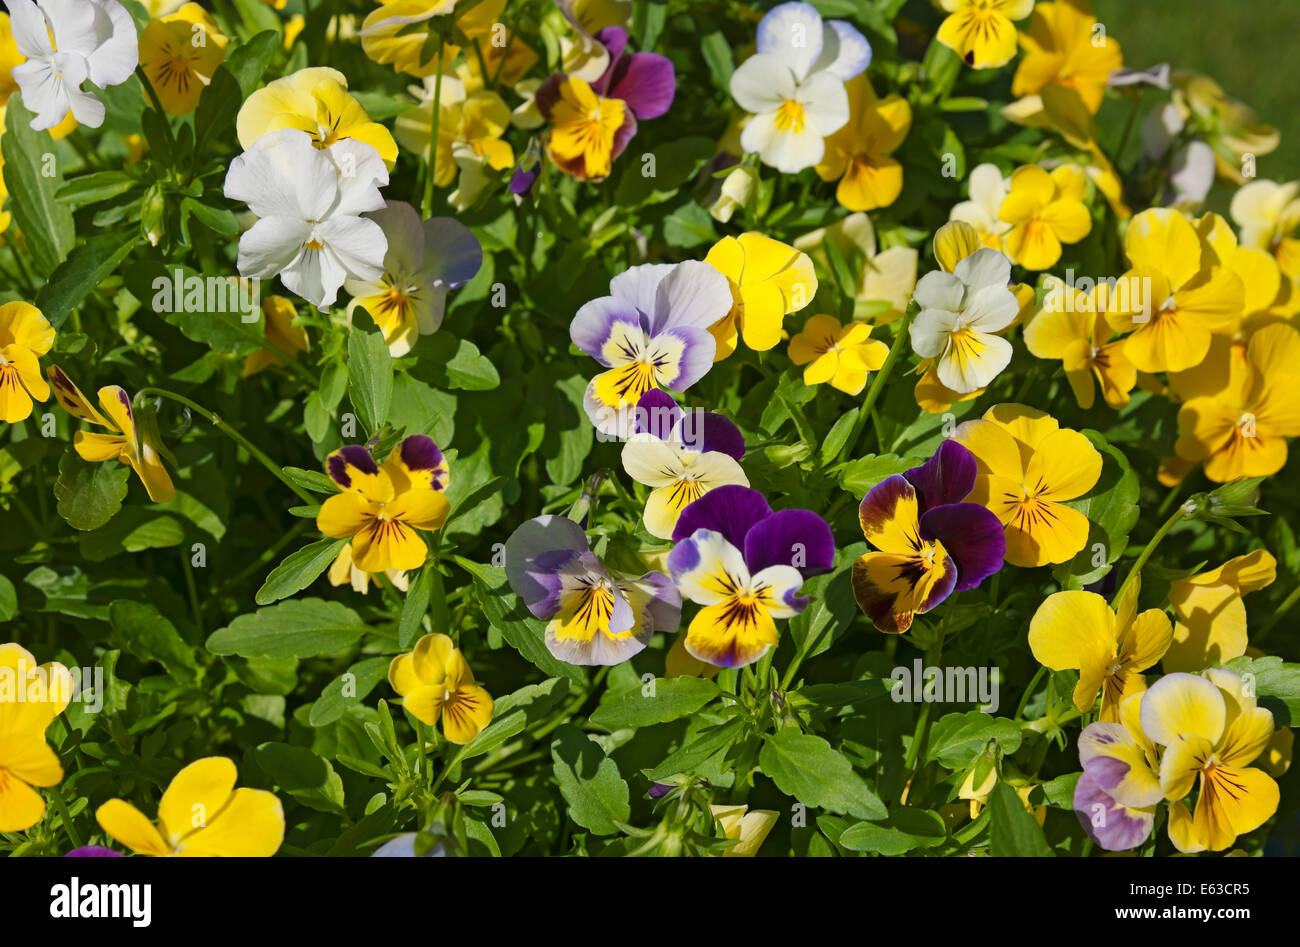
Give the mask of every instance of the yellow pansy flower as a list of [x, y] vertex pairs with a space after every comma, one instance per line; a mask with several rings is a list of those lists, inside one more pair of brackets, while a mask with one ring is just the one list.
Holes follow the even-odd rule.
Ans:
[[235, 764], [226, 757], [206, 757], [184, 767], [175, 775], [159, 801], [156, 825], [131, 803], [119, 798], [110, 799], [96, 810], [96, 818], [103, 831], [139, 855], [205, 857], [270, 857], [280, 848], [286, 830], [282, 802], [270, 791], [235, 787], [238, 775]]
[[34, 656], [18, 643], [0, 644], [0, 832], [22, 832], [39, 822], [44, 815], [45, 801], [33, 787], [56, 786], [63, 779], [63, 771], [57, 755], [46, 742], [45, 731], [71, 700], [73, 689], [72, 677], [64, 666], [56, 662], [38, 665]]
[[[436, 40], [430, 35], [437, 30], [436, 18], [454, 13], [457, 0], [381, 0], [381, 5], [365, 16], [359, 33], [365, 55], [379, 65], [392, 65], [395, 72], [404, 73], [419, 78], [433, 75], [442, 63], [444, 72], [449, 70], [451, 62], [459, 52], [459, 47], [448, 44], [441, 45], [441, 58]], [[427, 24], [423, 30], [419, 24]]]
[[370, 145], [378, 151], [387, 168], [391, 170], [397, 158], [397, 145], [387, 127], [372, 121], [360, 103], [348, 93], [347, 79], [342, 72], [324, 67], [310, 67], [274, 81], [250, 95], [239, 111], [236, 124], [240, 145], [246, 150], [263, 135], [286, 128], [298, 129], [307, 133], [318, 148], [326, 148], [340, 140], [351, 139]]
[[710, 805], [710, 812], [726, 838], [738, 842], [722, 851], [722, 857], [755, 857], [764, 841], [779, 818], [779, 813], [771, 810], [749, 810], [747, 805]]
[[867, 211], [891, 205], [901, 193], [903, 182], [902, 165], [890, 156], [902, 144], [911, 127], [912, 115], [909, 103], [896, 93], [881, 99], [877, 97], [866, 74], [862, 73], [846, 83], [850, 115], [849, 122], [825, 139], [825, 157], [814, 169], [824, 181], [839, 180], [836, 197], [839, 204], [851, 211]]
[[854, 276], [854, 319], [869, 320], [877, 325], [887, 325], [902, 317], [907, 308], [917, 281], [918, 255], [916, 248], [901, 245], [878, 251], [874, 229], [868, 213], [856, 212], [830, 225], [805, 234], [794, 241], [793, 248], [805, 252], [829, 273], [830, 263], [825, 248], [826, 243], [834, 244]]
[[[453, 77], [443, 77], [439, 100], [438, 141], [434, 156], [434, 183], [440, 187], [450, 186], [456, 179], [459, 166], [456, 157], [457, 150], [464, 146], [498, 172], [514, 165], [514, 149], [500, 137], [510, 125], [510, 108], [497, 92], [482, 90], [468, 92], [465, 83]], [[429, 79], [423, 87], [411, 87], [420, 100], [420, 104], [399, 116], [395, 128], [396, 140], [405, 148], [422, 157], [427, 157], [432, 126], [434, 87]]]
[[167, 113], [173, 115], [186, 115], [197, 107], [201, 93], [225, 58], [228, 40], [211, 16], [196, 3], [187, 3], [177, 12], [149, 22], [139, 39], [140, 65]]
[[1234, 194], [1230, 207], [1230, 214], [1240, 229], [1240, 241], [1242, 245], [1263, 250], [1273, 255], [1282, 271], [1293, 280], [1300, 277], [1300, 238], [1295, 234], [1300, 225], [1300, 181], [1283, 184], [1261, 179], [1245, 184]]
[[781, 340], [783, 317], [807, 306], [816, 294], [818, 282], [811, 259], [805, 253], [756, 232], [747, 232], [737, 238], [725, 237], [712, 247], [704, 260], [727, 277], [733, 300], [732, 311], [708, 329], [716, 341], [715, 362], [725, 358], [734, 351], [740, 338], [751, 350], [764, 351], [771, 349]]
[[1090, 711], [1101, 691], [1100, 722], [1118, 723], [1122, 700], [1147, 688], [1143, 672], [1161, 660], [1171, 644], [1174, 629], [1162, 608], [1152, 608], [1137, 614], [1140, 582], [1131, 582], [1113, 611], [1102, 596], [1088, 591], [1061, 591], [1048, 596], [1037, 609], [1029, 626], [1028, 641], [1036, 661], [1054, 671], [1077, 669], [1080, 675], [1073, 694], [1074, 704], [1082, 714]]
[[[297, 314], [291, 301], [285, 297], [274, 295], [261, 300], [261, 307], [264, 317], [264, 332], [268, 341], [290, 356], [309, 350], [310, 346], [306, 330], [300, 326], [291, 325]], [[258, 373], [273, 365], [283, 365], [283, 359], [275, 352], [262, 347], [246, 355], [241, 376], [246, 378]]]
[[444, 492], [449, 482], [449, 465], [436, 444], [424, 434], [404, 437], [380, 466], [363, 445], [348, 445], [333, 452], [326, 458], [326, 471], [341, 491], [325, 500], [316, 517], [317, 528], [328, 537], [351, 539], [353, 561], [357, 568], [373, 573], [419, 568], [424, 563], [428, 547], [416, 530], [439, 530], [445, 523], [451, 507]]
[[880, 369], [888, 355], [889, 347], [883, 342], [871, 339], [872, 325], [854, 321], [844, 326], [831, 316], [819, 314], [809, 318], [801, 331], [790, 340], [788, 356], [796, 366], [804, 365], [804, 383], [810, 386], [829, 382], [831, 386], [849, 395], [859, 394], [865, 387], [868, 373]]
[[1084, 409], [1091, 408], [1095, 400], [1096, 384], [1101, 386], [1103, 398], [1110, 407], [1120, 409], [1129, 404], [1129, 394], [1136, 382], [1136, 371], [1125, 355], [1123, 340], [1110, 341], [1113, 333], [1106, 318], [1106, 301], [1109, 296], [1108, 284], [1100, 283], [1091, 292], [1085, 293], [1050, 275], [1044, 282], [1048, 289], [1043, 305], [1037, 309], [1024, 329], [1024, 340], [1029, 351], [1039, 359], [1060, 359], [1077, 404]]
[[1246, 654], [1248, 644], [1246, 611], [1242, 596], [1272, 584], [1276, 577], [1276, 559], [1263, 549], [1232, 559], [1211, 570], [1172, 582], [1169, 591], [1169, 601], [1177, 616], [1172, 643], [1163, 661], [1166, 671], [1199, 671]]
[[49, 383], [59, 404], [73, 417], [108, 429], [109, 433], [77, 431], [74, 437], [74, 448], [82, 459], [91, 462], [105, 462], [115, 460], [130, 466], [140, 478], [151, 500], [160, 504], [174, 499], [174, 486], [162, 462], [158, 447], [144, 430], [137, 428], [128, 393], [119, 386], [105, 386], [98, 390], [98, 400], [103, 413], [95, 408], [61, 368], [52, 364], [47, 371]]
[[967, 500], [987, 506], [1005, 526], [1006, 562], [1026, 568], [1066, 561], [1083, 549], [1087, 542], [1089, 522], [1086, 516], [1064, 503], [1087, 494], [1100, 478], [1103, 458], [1083, 434], [1060, 426], [1054, 418], [1037, 409], [1015, 404], [1002, 404], [991, 407], [980, 420], [963, 422], [953, 436], [976, 456], [978, 473], [975, 488]]
[[555, 98], [543, 112], [552, 126], [547, 151], [559, 167], [580, 180], [601, 181], [610, 174], [613, 159], [627, 140], [619, 141], [619, 133], [624, 130], [631, 116], [623, 100], [599, 96], [585, 80], [565, 75], [555, 86]]
[[1233, 336], [1238, 337], [1243, 329], [1247, 331], [1289, 314], [1291, 307], [1300, 300], [1291, 290], [1291, 281], [1284, 278], [1276, 259], [1265, 250], [1241, 244], [1227, 221], [1217, 213], [1206, 213], [1194, 222], [1195, 229], [1220, 263], [1238, 276], [1244, 288], [1242, 314], [1229, 330]]
[[[974, 226], [962, 220], [951, 219], [948, 223], [940, 227], [935, 233], [932, 243], [933, 250], [936, 261], [944, 272], [952, 273], [956, 265], [982, 247], [989, 246]], [[988, 247], [994, 249], [999, 247]]]
[[[1178, 850], [1187, 853], [1230, 848], [1238, 837], [1259, 827], [1275, 814], [1279, 800], [1278, 784], [1264, 771], [1250, 766], [1267, 748], [1274, 734], [1274, 719], [1270, 711], [1258, 706], [1252, 689], [1238, 674], [1215, 668], [1199, 676], [1181, 672], [1169, 673], [1152, 685], [1141, 698], [1140, 715], [1142, 730], [1149, 739], [1163, 747], [1159, 775], [1165, 798], [1174, 803], [1169, 810], [1168, 837]], [[1200, 778], [1194, 815], [1182, 802]]]
[[1077, 92], [1090, 113], [1094, 114], [1099, 110], [1110, 73], [1124, 65], [1119, 42], [1104, 33], [1097, 33], [1097, 21], [1087, 0], [1058, 0], [1036, 5], [1028, 30], [1020, 33], [1020, 45], [1025, 54], [1018, 67], [1012, 82], [1012, 94], [1022, 98], [1021, 108], [1042, 110], [1040, 94], [1047, 85], [1058, 84], [1072, 88]]
[[1006, 251], [1012, 261], [1030, 270], [1047, 270], [1060, 259], [1063, 244], [1077, 243], [1091, 231], [1091, 217], [1083, 201], [1086, 196], [1086, 175], [1076, 166], [1062, 165], [1049, 172], [1036, 165], [1027, 165], [1017, 169], [1011, 176], [1009, 193], [999, 209], [999, 219], [1012, 226], [1004, 238]]
[[940, 6], [949, 14], [941, 24], [936, 39], [955, 51], [968, 66], [978, 69], [999, 67], [1010, 61], [1015, 54], [1017, 46], [1017, 32], [1013, 22], [1028, 17], [1034, 7], [1034, 0], [939, 0]]
[[56, 333], [39, 309], [25, 302], [15, 301], [0, 305], [0, 422], [15, 423], [31, 416], [34, 401], [46, 402], [49, 397], [49, 387], [40, 372], [39, 358], [47, 353], [53, 345]]
[[1242, 355], [1238, 346], [1233, 346], [1228, 356], [1227, 369], [1214, 384], [1198, 379], [1205, 387], [1181, 406], [1178, 417], [1179, 437], [1174, 449], [1179, 458], [1192, 464], [1202, 461], [1207, 478], [1222, 483], [1241, 477], [1270, 476], [1283, 468], [1288, 456], [1287, 438], [1300, 435], [1300, 405], [1295, 394], [1300, 388], [1300, 332], [1286, 322], [1274, 322], [1253, 331]]
[[477, 684], [465, 658], [449, 636], [442, 634], [429, 634], [422, 637], [411, 652], [398, 655], [390, 664], [388, 679], [394, 690], [403, 698], [402, 704], [416, 719], [432, 727], [441, 715], [444, 737], [453, 744], [467, 744], [492, 721], [494, 703], [486, 690]]
[[1124, 242], [1131, 268], [1119, 279], [1141, 290], [1127, 293], [1129, 305], [1121, 307], [1113, 297], [1107, 320], [1118, 333], [1130, 333], [1124, 343], [1124, 353], [1141, 373], [1178, 372], [1199, 364], [1210, 350], [1212, 333], [1230, 331], [1244, 310], [1244, 288], [1238, 276], [1220, 264], [1217, 257], [1184, 216], [1172, 209], [1154, 208], [1139, 213], [1131, 220]]

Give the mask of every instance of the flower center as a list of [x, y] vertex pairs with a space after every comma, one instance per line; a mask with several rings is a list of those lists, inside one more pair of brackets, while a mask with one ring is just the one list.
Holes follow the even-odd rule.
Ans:
[[803, 104], [793, 99], [787, 99], [778, 107], [775, 119], [775, 124], [779, 130], [799, 133], [803, 131], [806, 121], [806, 114]]

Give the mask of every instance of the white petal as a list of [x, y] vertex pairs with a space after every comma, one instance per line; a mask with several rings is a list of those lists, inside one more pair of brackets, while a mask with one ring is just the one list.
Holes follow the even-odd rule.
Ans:
[[388, 171], [378, 151], [371, 145], [351, 138], [340, 140], [322, 152], [337, 168], [337, 182], [338, 202], [331, 213], [351, 216], [382, 209], [386, 204], [378, 188], [389, 183]]
[[277, 216], [295, 217], [302, 220], [319, 220], [325, 217], [338, 197], [339, 175], [334, 163], [313, 145], [307, 133], [296, 129], [283, 129], [262, 136], [245, 152], [232, 160], [225, 181], [224, 193], [228, 198], [245, 202], [258, 217]]
[[1019, 305], [1015, 295], [1004, 285], [988, 285], [976, 289], [967, 296], [966, 304], [961, 315], [963, 324], [987, 332], [996, 332], [1008, 326], [1019, 312]]
[[633, 480], [650, 487], [664, 487], [674, 482], [684, 470], [683, 458], [684, 450], [648, 433], [633, 434], [622, 449], [622, 462], [624, 469]]
[[960, 310], [965, 289], [963, 283], [955, 275], [937, 270], [928, 273], [919, 280], [913, 294], [913, 299], [923, 309], [945, 310], [953, 314]]
[[824, 48], [821, 56], [813, 68], [813, 73], [823, 70], [846, 82], [865, 71], [872, 58], [872, 49], [866, 38], [854, 27], [844, 20], [833, 20], [824, 23]]
[[672, 271], [657, 285], [655, 303], [649, 329], [652, 337], [667, 328], [689, 326], [703, 329], [714, 324], [730, 311], [733, 301], [727, 278], [711, 265], [700, 261], [687, 261], [672, 266]]
[[824, 137], [809, 124], [800, 132], [777, 130], [765, 148], [760, 152], [760, 156], [765, 163], [784, 173], [793, 174], [819, 164], [824, 155]]
[[64, 83], [55, 77], [56, 69], [50, 59], [31, 59], [13, 68], [11, 74], [19, 86], [24, 106], [36, 114], [29, 125], [32, 129], [40, 130], [52, 128], [64, 119], [70, 109], [70, 91]]
[[102, 126], [106, 113], [105, 105], [91, 93], [82, 91], [74, 87], [69, 92], [69, 108], [78, 123], [90, 128], [97, 128]]
[[[314, 227], [315, 236], [325, 244], [327, 255], [343, 269], [346, 275], [363, 280], [377, 279], [384, 271], [384, 260], [387, 249], [387, 240], [383, 231], [376, 222], [367, 218], [347, 216], [333, 216]], [[335, 289], [344, 282], [341, 276]]]
[[957, 318], [954, 313], [941, 309], [923, 309], [915, 318], [910, 328], [910, 336], [914, 352], [923, 358], [936, 358], [947, 348], [950, 333], [956, 327]]
[[768, 586], [773, 597], [773, 601], [769, 608], [771, 615], [776, 618], [789, 618], [802, 611], [802, 607], [794, 607], [792, 600], [803, 582], [803, 577], [799, 570], [789, 565], [773, 565], [761, 570], [752, 577], [751, 587], [756, 589], [762, 586]]
[[971, 200], [982, 209], [992, 220], [996, 221], [1003, 201], [1009, 192], [1009, 188], [998, 167], [991, 163], [982, 163], [971, 171], [969, 177], [969, 192]]
[[824, 137], [836, 132], [849, 121], [850, 113], [848, 97], [843, 81], [828, 73], [820, 73], [809, 78], [799, 89], [798, 98], [804, 106], [807, 124], [820, 135]]
[[424, 264], [437, 284], [450, 289], [455, 289], [469, 282], [481, 268], [483, 256], [482, 247], [468, 227], [451, 217], [437, 217], [424, 221]]
[[[97, 86], [105, 88], [123, 83], [132, 75], [139, 61], [138, 39], [134, 23], [128, 11], [116, 0], [93, 0], [96, 8], [96, 29], [100, 36], [99, 46], [87, 54], [89, 61], [89, 78]], [[85, 0], [63, 0], [70, 3], [81, 3]], [[48, 6], [53, 0], [44, 0]]]
[[1010, 283], [1011, 267], [1010, 260], [997, 250], [985, 247], [978, 250], [958, 263], [953, 272], [955, 276], [972, 289], [988, 286], [1000, 286], [1005, 287]]
[[734, 99], [744, 110], [754, 113], [768, 112], [776, 108], [784, 101], [794, 97], [797, 87], [796, 80], [787, 67], [775, 57], [758, 54], [745, 61], [733, 72], [730, 82], [730, 90]]
[[425, 266], [425, 231], [419, 214], [411, 204], [399, 201], [388, 201], [382, 209], [368, 213], [368, 217], [380, 226], [387, 240], [387, 250], [383, 263], [385, 270], [391, 273], [398, 273], [408, 276], [416, 273]]
[[777, 58], [800, 79], [806, 76], [823, 51], [824, 35], [821, 17], [811, 4], [802, 2], [788, 2], [777, 5], [763, 17], [757, 28], [756, 46], [759, 53]]
[[262, 218], [240, 237], [237, 265], [241, 276], [265, 279], [273, 278], [291, 265], [296, 259], [311, 236], [311, 226], [305, 222], [293, 217], [273, 216]]
[[1014, 347], [1004, 338], [977, 332], [976, 339], [981, 351], [977, 357], [960, 359], [941, 357], [937, 364], [937, 373], [940, 381], [953, 391], [964, 394], [986, 387], [1008, 366]]
[[657, 293], [660, 282], [673, 271], [673, 264], [644, 264], [631, 267], [610, 280], [611, 295], [634, 307], [645, 316], [647, 321], [655, 312]]
[[12, 35], [19, 52], [30, 59], [51, 55], [54, 51], [45, 17], [32, 0], [6, 0], [9, 10]]

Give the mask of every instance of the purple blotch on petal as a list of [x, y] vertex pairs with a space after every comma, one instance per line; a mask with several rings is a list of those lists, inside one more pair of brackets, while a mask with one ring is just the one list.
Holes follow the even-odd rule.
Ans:
[[424, 435], [413, 435], [403, 439], [399, 446], [401, 458], [406, 467], [414, 471], [429, 470], [435, 470], [443, 461], [443, 454], [432, 439]]
[[754, 524], [745, 535], [743, 548], [744, 557], [751, 574], [772, 565], [784, 565], [796, 567], [805, 578], [830, 571], [833, 567], [835, 550], [832, 531], [823, 518], [812, 511], [795, 509], [777, 512]]
[[378, 473], [379, 468], [370, 452], [360, 445], [348, 445], [332, 453], [327, 460], [327, 470], [331, 478], [344, 489], [351, 487], [351, 478], [347, 472], [347, 467], [352, 466], [364, 473], [373, 475]]

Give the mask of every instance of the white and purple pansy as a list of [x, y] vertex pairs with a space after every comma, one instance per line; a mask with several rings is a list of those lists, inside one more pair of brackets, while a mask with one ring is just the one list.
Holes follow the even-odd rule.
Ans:
[[669, 577], [653, 570], [639, 577], [612, 575], [590, 549], [584, 532], [573, 520], [545, 514], [523, 523], [508, 539], [505, 550], [507, 581], [535, 617], [547, 621], [545, 645], [556, 658], [574, 665], [615, 665], [642, 651], [654, 632], [674, 632], [679, 625], [681, 598]]
[[738, 462], [744, 455], [744, 439], [736, 425], [720, 414], [698, 410], [683, 411], [665, 391], [653, 389], [644, 393], [635, 410], [634, 432], [623, 448], [622, 460], [625, 471], [636, 481], [652, 488], [643, 514], [647, 532], [661, 539], [670, 539], [679, 517], [687, 506], [711, 490], [729, 484], [748, 486], [748, 479]]
[[1096, 844], [1107, 851], [1124, 851], [1137, 847], [1151, 835], [1156, 805], [1166, 796], [1160, 783], [1158, 755], [1155, 747], [1142, 731], [1139, 719], [1142, 695], [1139, 691], [1120, 702], [1120, 723], [1094, 722], [1083, 729], [1078, 740], [1078, 751], [1083, 772], [1076, 786], [1072, 804], [1081, 825]]
[[608, 369], [589, 382], [583, 405], [595, 427], [605, 435], [624, 438], [633, 434], [634, 410], [646, 391], [662, 387], [684, 392], [712, 367], [716, 343], [707, 329], [730, 312], [732, 299], [727, 278], [707, 263], [691, 261], [675, 264], [649, 264], [632, 267], [610, 281], [611, 295], [593, 300], [581, 307], [570, 326], [572, 342]]
[[829, 526], [819, 515], [802, 509], [773, 512], [762, 494], [745, 486], [729, 485], [713, 489], [684, 509], [672, 534], [676, 544], [668, 556], [669, 571], [683, 596], [702, 606], [688, 629], [685, 647], [694, 658], [720, 667], [740, 667], [756, 662], [778, 641], [775, 618], [788, 618], [804, 610], [809, 600], [796, 594], [806, 578], [832, 569], [834, 560], [834, 540]]

